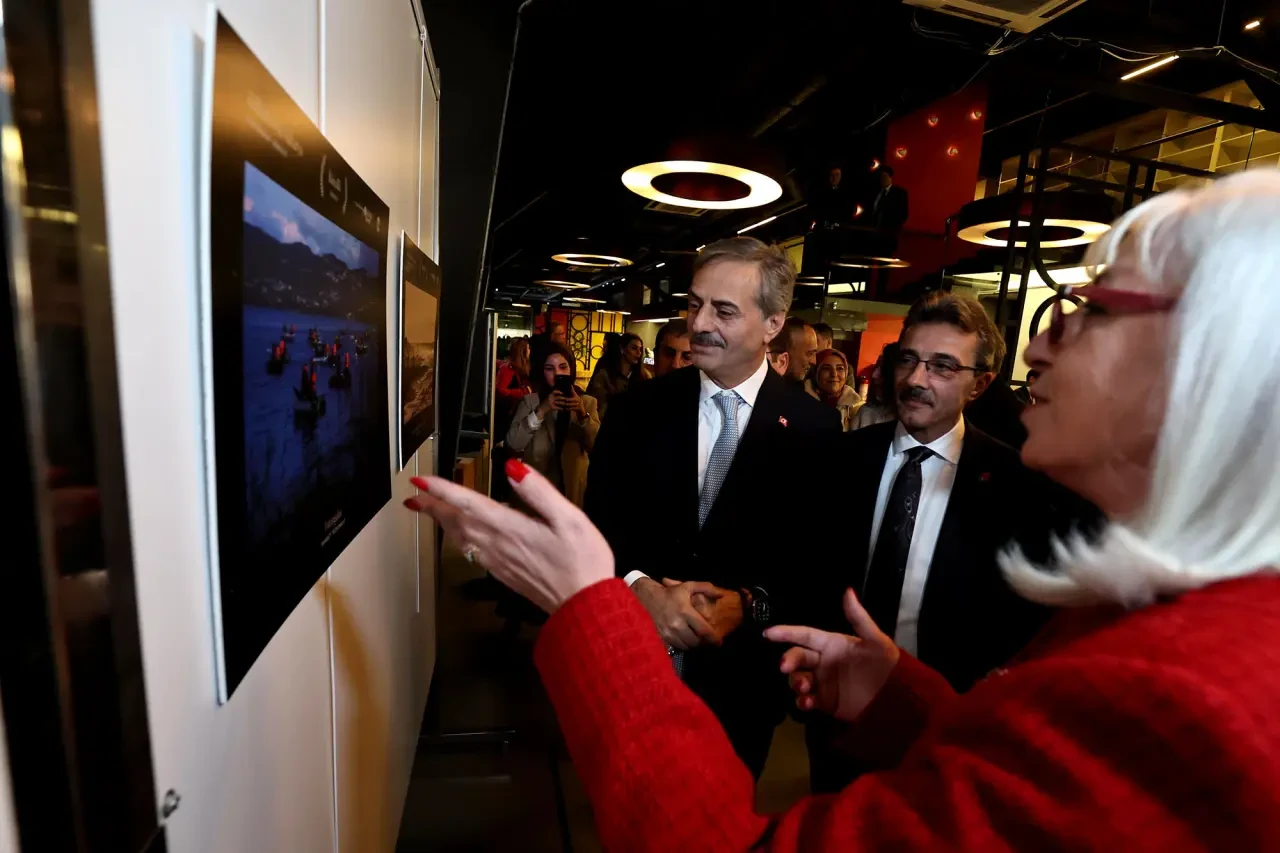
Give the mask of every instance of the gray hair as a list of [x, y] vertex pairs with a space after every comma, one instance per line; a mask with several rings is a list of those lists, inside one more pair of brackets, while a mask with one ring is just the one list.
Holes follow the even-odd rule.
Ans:
[[1280, 567], [1280, 337], [1280, 170], [1262, 169], [1230, 175], [1204, 187], [1161, 194], [1123, 215], [1088, 252], [1086, 265], [1112, 264], [1120, 252], [1133, 259], [1147, 280], [1179, 298], [1171, 338], [1168, 407], [1158, 435], [1150, 489], [1144, 505], [1129, 517], [1111, 520], [1094, 542], [1077, 535], [1052, 544], [1058, 571], [1054, 574], [1029, 562], [1017, 548], [1001, 556], [1001, 565], [1011, 584], [1028, 598], [1055, 606], [1114, 602], [1141, 607], [1157, 598]]
[[792, 302], [796, 272], [783, 250], [776, 245], [767, 244], [753, 237], [738, 236], [721, 240], [708, 245], [699, 252], [693, 264], [693, 274], [717, 262], [728, 260], [754, 264], [759, 274], [758, 306], [765, 317], [787, 312]]

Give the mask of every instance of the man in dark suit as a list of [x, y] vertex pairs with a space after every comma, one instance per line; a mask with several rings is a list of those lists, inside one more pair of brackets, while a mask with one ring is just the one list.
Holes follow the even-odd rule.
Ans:
[[[964, 409], [992, 383], [1004, 354], [1004, 341], [978, 302], [947, 293], [933, 293], [912, 307], [905, 321], [893, 370], [898, 419], [847, 434], [841, 439], [837, 476], [847, 484], [842, 509], [850, 532], [850, 556], [842, 584], [853, 588], [878, 626], [905, 650], [944, 675], [956, 690], [964, 691], [1020, 651], [1049, 616], [1049, 611], [1018, 597], [1003, 579], [996, 556], [1013, 542], [1042, 559], [1047, 556], [1050, 534], [1093, 521], [1097, 512], [1081, 499], [1022, 466], [1017, 452], [965, 422]], [[817, 721], [808, 727], [814, 792], [840, 788], [862, 769], [835, 759], [826, 747], [827, 727]]]
[[896, 235], [901, 230], [909, 215], [908, 191], [893, 184], [894, 172], [891, 166], [884, 165], [878, 170], [879, 187], [867, 208], [867, 224]]
[[[768, 343], [783, 326], [794, 285], [794, 271], [782, 251], [747, 236], [713, 243], [698, 254], [688, 298], [690, 341], [696, 370], [680, 370], [636, 387], [612, 404], [593, 449], [584, 509], [612, 545], [617, 568], [651, 615], [683, 678], [717, 715], [743, 761], [758, 776], [764, 766], [775, 726], [782, 720], [789, 700], [778, 667], [781, 649], [761, 638], [762, 628], [779, 621], [806, 621], [815, 586], [807, 581], [807, 567], [794, 556], [805, 504], [794, 497], [808, 492], [812, 455], [841, 434], [838, 416], [770, 369], [765, 357]], [[660, 506], [663, 510], [642, 524], [642, 507]]]

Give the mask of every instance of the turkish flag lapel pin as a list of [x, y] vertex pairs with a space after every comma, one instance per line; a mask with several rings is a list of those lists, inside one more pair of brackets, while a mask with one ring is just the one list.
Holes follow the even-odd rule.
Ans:
[[784, 428], [788, 426], [788, 422], [785, 417], [779, 416], [778, 423]]

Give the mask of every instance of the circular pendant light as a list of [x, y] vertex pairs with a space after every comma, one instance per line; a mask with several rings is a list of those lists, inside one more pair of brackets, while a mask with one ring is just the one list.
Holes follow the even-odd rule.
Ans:
[[905, 268], [911, 266], [910, 262], [901, 258], [864, 256], [846, 256], [832, 262], [832, 266], [845, 268], [866, 269], [890, 269]]
[[585, 289], [590, 287], [591, 285], [587, 283], [556, 279], [538, 279], [531, 282], [535, 285], [556, 289]]
[[783, 188], [776, 180], [760, 172], [739, 166], [704, 160], [669, 160], [648, 163], [633, 167], [623, 173], [622, 182], [628, 189], [645, 198], [673, 206], [719, 210], [751, 208], [767, 204], [781, 197]]
[[630, 266], [634, 262], [623, 257], [608, 255], [588, 253], [562, 253], [551, 256], [553, 260], [575, 266], [597, 268], [614, 268]]
[[[1091, 243], [1108, 230], [1115, 216], [1116, 202], [1110, 196], [1100, 193], [1050, 192], [1042, 196], [1041, 209], [1044, 216], [1039, 243], [1040, 249], [1061, 248]], [[1010, 222], [1016, 217], [1018, 222], [1018, 236], [1025, 239], [1016, 240], [1015, 246], [1024, 247], [1030, 234], [1033, 199], [1026, 195], [1016, 197], [1006, 194], [977, 200], [964, 205], [957, 216], [958, 225], [957, 238], [984, 246], [1004, 247], [1009, 245]]]

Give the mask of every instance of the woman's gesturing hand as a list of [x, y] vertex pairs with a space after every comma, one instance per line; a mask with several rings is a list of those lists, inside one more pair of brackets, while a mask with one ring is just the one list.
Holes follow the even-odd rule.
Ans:
[[542, 476], [518, 460], [509, 460], [505, 468], [513, 487], [524, 503], [542, 516], [540, 520], [504, 506], [472, 490], [437, 477], [410, 479], [413, 484], [427, 493], [404, 500], [408, 508], [431, 515], [443, 528], [447, 536], [465, 553], [469, 553], [503, 583], [551, 614], [572, 595], [591, 585], [614, 576], [614, 559], [607, 542], [586, 516]]
[[827, 632], [808, 627], [774, 626], [763, 633], [771, 641], [794, 644], [782, 657], [781, 670], [788, 674], [791, 688], [796, 693], [796, 706], [802, 710], [818, 710], [848, 723], [856, 719], [881, 690], [898, 662], [900, 651], [892, 639], [882, 632], [862, 607], [851, 588], [845, 594], [843, 605], [845, 614], [858, 636]]

